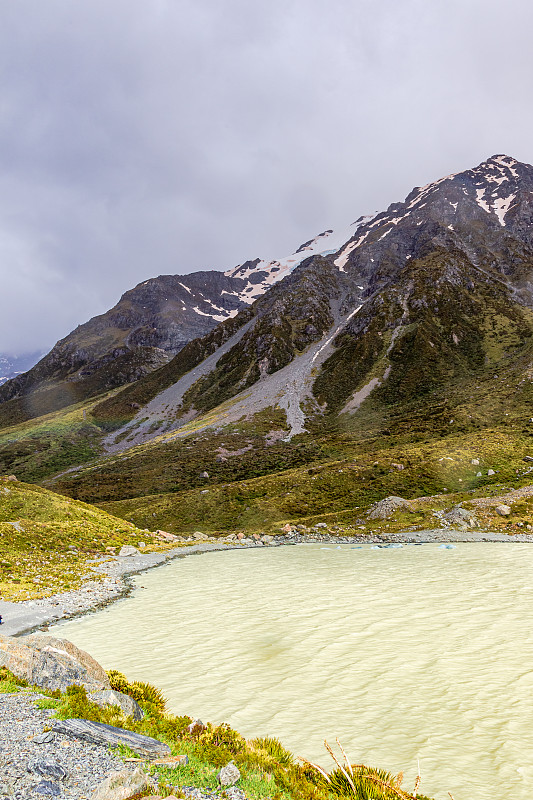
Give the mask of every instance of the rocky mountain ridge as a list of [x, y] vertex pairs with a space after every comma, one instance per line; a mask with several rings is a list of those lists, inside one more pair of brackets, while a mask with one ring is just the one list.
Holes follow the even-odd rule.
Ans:
[[295, 253], [283, 259], [266, 262], [257, 258], [224, 272], [202, 271], [185, 275], [162, 275], [145, 281], [125, 293], [113, 308], [81, 325], [60, 341], [34, 366], [29, 364], [23, 369], [7, 373], [0, 389], [0, 404], [15, 401], [15, 413], [32, 416], [49, 412], [100, 393], [135, 381], [165, 364], [191, 341], [204, 336], [221, 322], [231, 319], [289, 274], [304, 260], [315, 253], [332, 252], [353, 234], [352, 227], [335, 233], [329, 230], [301, 245]]
[[245, 312], [239, 312], [230, 323], [233, 334], [246, 323], [246, 331], [217, 351], [210, 334], [183, 349], [165, 369], [155, 372], [98, 408], [113, 425], [123, 421], [118, 433], [107, 440], [111, 450], [139, 445], [166, 432], [172, 436], [192, 419], [224, 403], [224, 420], [235, 420], [272, 406], [286, 409], [290, 436], [306, 431], [306, 420], [326, 413], [354, 414], [370, 394], [386, 405], [419, 396], [511, 357], [527, 346], [532, 334], [533, 216], [533, 167], [498, 154], [477, 167], [413, 190], [403, 203], [393, 203], [385, 212], [361, 219], [352, 227], [352, 236], [332, 252], [310, 253]]
[[104, 427], [120, 429], [106, 441], [110, 450], [123, 449], [180, 429], [192, 419], [230, 401], [229, 420], [276, 405], [286, 411], [290, 436], [306, 431], [306, 420], [327, 413], [354, 414], [369, 395], [387, 404], [428, 392], [523, 348], [531, 335], [533, 244], [533, 167], [498, 154], [476, 167], [413, 190], [402, 203], [393, 203], [386, 211], [363, 218], [339, 233], [329, 230], [301, 246], [293, 256], [273, 262], [250, 261], [224, 274], [211, 272], [151, 279], [127, 293], [111, 311], [84, 324], [56, 346], [33, 370], [0, 388], [0, 415], [6, 419], [23, 405], [33, 416], [126, 383], [131, 384], [96, 408], [96, 417]]

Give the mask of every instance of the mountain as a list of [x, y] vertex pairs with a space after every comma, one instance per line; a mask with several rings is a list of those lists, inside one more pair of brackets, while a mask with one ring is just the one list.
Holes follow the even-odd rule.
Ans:
[[0, 386], [9, 380], [27, 371], [36, 364], [43, 355], [43, 351], [39, 351], [20, 355], [20, 356], [2, 353], [0, 353]]
[[188, 344], [170, 363], [98, 406], [97, 413], [112, 425], [120, 425], [119, 435], [107, 439], [110, 449], [123, 449], [180, 428], [184, 423], [232, 398], [232, 405], [225, 418], [229, 420], [275, 405], [285, 410], [291, 436], [306, 430], [307, 420], [328, 412], [353, 414], [370, 393], [387, 403], [414, 398], [474, 372], [525, 347], [532, 332], [533, 281], [533, 167], [499, 154], [476, 167], [413, 190], [403, 203], [393, 203], [385, 212], [361, 219], [351, 227], [350, 236], [326, 233], [335, 246], [319, 254], [315, 252], [284, 271], [284, 280], [276, 283], [251, 306], [200, 339]]
[[3, 409], [8, 419], [29, 418], [50, 412], [136, 380], [166, 363], [189, 342], [208, 333], [221, 322], [233, 318], [239, 310], [249, 306], [311, 254], [334, 252], [340, 241], [347, 241], [352, 233], [351, 229], [335, 234], [330, 229], [302, 245], [295, 253], [283, 259], [267, 262], [256, 258], [225, 272], [203, 271], [187, 275], [161, 276], [147, 280], [124, 294], [113, 308], [81, 325], [59, 342], [36, 365], [26, 364], [20, 369], [9, 372], [6, 364], [6, 385], [0, 388], [0, 404], [11, 401], [10, 409]]
[[[498, 154], [476, 167], [413, 190], [406, 199], [337, 233], [329, 230], [279, 262], [249, 262], [218, 276], [235, 304], [231, 308], [211, 299], [226, 316], [203, 335], [190, 340], [176, 354], [153, 347], [166, 361], [125, 386], [122, 356], [108, 359], [92, 389], [89, 377], [71, 373], [62, 384], [66, 391], [79, 383], [89, 400], [28, 424], [6, 425], [39, 414], [48, 379], [25, 386], [26, 375], [3, 386], [0, 392], [22, 392], [1, 404], [0, 469], [31, 481], [51, 480], [55, 491], [95, 503], [142, 526], [175, 530], [264, 528], [284, 520], [317, 520], [322, 515], [350, 516], [389, 493], [408, 497], [474, 490], [501, 479], [514, 486], [527, 479], [531, 454], [533, 383], [533, 167]], [[115, 389], [98, 397], [107, 374]]]

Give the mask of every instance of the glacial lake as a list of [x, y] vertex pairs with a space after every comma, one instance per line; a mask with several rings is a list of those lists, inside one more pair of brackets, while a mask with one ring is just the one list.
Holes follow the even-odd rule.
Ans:
[[419, 759], [422, 777], [420, 792], [444, 800], [450, 791], [456, 800], [530, 800], [533, 783], [533, 545], [523, 543], [474, 543], [443, 550], [438, 544], [382, 549], [312, 545], [219, 552], [179, 559], [136, 577], [133, 595], [99, 612], [50, 628], [50, 632], [72, 640], [107, 667], [121, 670], [131, 679], [147, 680], [163, 689], [172, 711], [213, 722], [228, 722], [245, 736], [276, 735], [293, 752], [329, 767], [322, 740], [339, 738], [352, 761], [405, 772], [405, 788], [412, 789]]

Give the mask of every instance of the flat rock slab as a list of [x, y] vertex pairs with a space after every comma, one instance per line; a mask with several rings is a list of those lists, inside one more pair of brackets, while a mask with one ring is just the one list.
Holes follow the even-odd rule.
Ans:
[[126, 730], [101, 723], [80, 719], [68, 719], [54, 722], [52, 730], [57, 733], [63, 734], [69, 737], [99, 745], [107, 745], [112, 746], [125, 745], [138, 754], [150, 758], [169, 756], [171, 752], [169, 746], [156, 739]]

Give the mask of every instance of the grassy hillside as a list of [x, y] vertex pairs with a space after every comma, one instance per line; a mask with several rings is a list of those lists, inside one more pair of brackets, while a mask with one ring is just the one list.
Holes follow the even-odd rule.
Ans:
[[76, 588], [87, 571], [87, 559], [105, 552], [106, 547], [138, 543], [146, 534], [124, 520], [112, 516], [100, 509], [56, 494], [40, 487], [2, 478], [0, 484], [0, 598], [8, 600], [47, 596], [60, 589]]
[[[358, 526], [364, 522], [364, 511], [373, 503], [391, 494], [411, 499], [422, 496], [455, 495], [443, 507], [465, 498], [501, 491], [502, 486], [518, 486], [533, 482], [523, 457], [533, 450], [522, 436], [504, 428], [486, 429], [482, 435], [450, 436], [430, 442], [406, 444], [385, 448], [360, 448], [357, 455], [320, 461], [270, 475], [225, 483], [204, 480], [202, 485], [188, 491], [159, 493], [112, 502], [99, 503], [101, 507], [142, 527], [158, 527], [177, 533], [201, 529], [205, 531], [276, 530], [286, 522], [309, 525], [322, 521], [334, 524]], [[434, 526], [436, 521], [430, 514], [426, 517], [402, 521]], [[496, 473], [489, 477], [489, 468]]]

